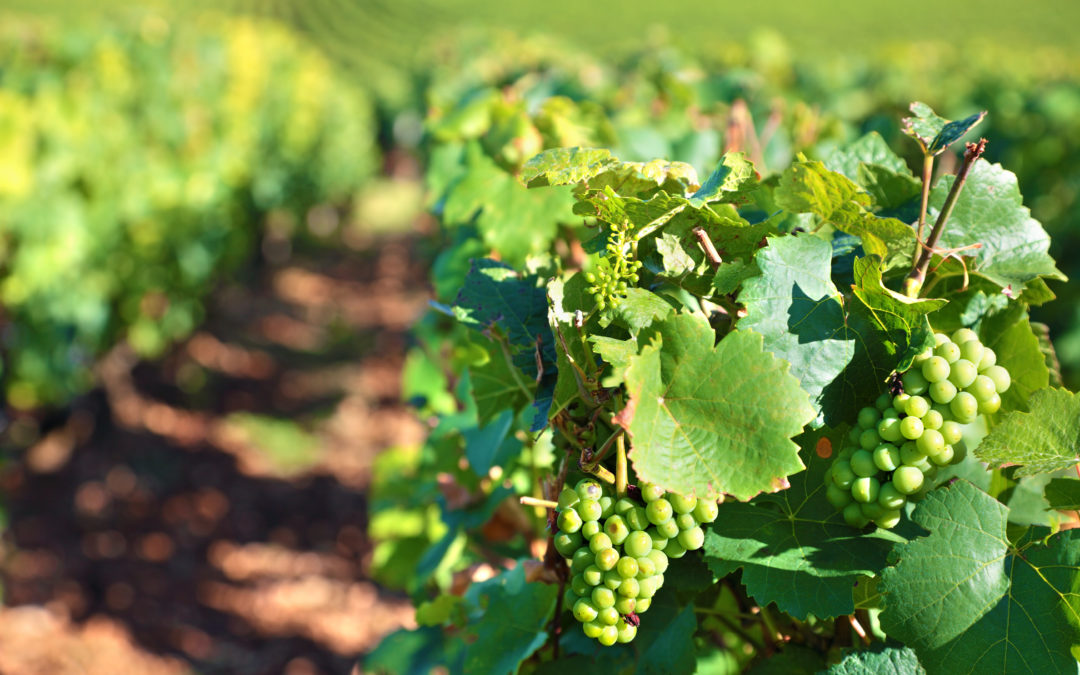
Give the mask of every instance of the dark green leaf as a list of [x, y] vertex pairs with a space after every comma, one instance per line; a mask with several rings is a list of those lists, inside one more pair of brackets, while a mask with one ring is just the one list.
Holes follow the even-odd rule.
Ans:
[[815, 416], [806, 395], [788, 371], [788, 364], [763, 351], [761, 335], [748, 331], [735, 331], [714, 346], [715, 333], [703, 316], [681, 314], [654, 325], [639, 338], [644, 347], [631, 361], [625, 375], [629, 400], [616, 420], [630, 432], [633, 447], [630, 456], [638, 477], [675, 491], [714, 499], [726, 493], [745, 500], [762, 491], [776, 490], [783, 486], [787, 476], [804, 468], [792, 439]]
[[498, 675], [517, 672], [520, 664], [547, 641], [546, 627], [554, 609], [558, 586], [526, 582], [524, 565], [519, 565], [487, 581], [471, 585], [465, 595], [465, 600], [469, 607], [469, 625], [464, 629], [462, 638], [465, 643], [465, 672]]
[[496, 465], [502, 466], [519, 453], [522, 447], [521, 441], [510, 435], [515, 416], [511, 409], [505, 408], [501, 414], [484, 427], [464, 430], [463, 434], [465, 441], [465, 455], [473, 471], [479, 476], [487, 476], [491, 468]]
[[485, 340], [481, 338], [488, 356], [487, 362], [470, 367], [473, 399], [476, 403], [478, 422], [482, 425], [487, 424], [504, 410], [509, 409], [520, 411], [532, 401], [535, 388], [535, 380], [529, 378], [514, 364], [509, 350], [498, 340]]
[[1048, 388], [1035, 392], [1028, 401], [1030, 412], [1015, 411], [1006, 414], [1001, 421], [981, 442], [975, 453], [982, 460], [994, 466], [1009, 464], [1022, 465], [1015, 475], [1020, 476], [1051, 472], [1071, 467], [1080, 462], [1080, 396], [1064, 389]]
[[781, 651], [766, 658], [757, 660], [747, 672], [746, 675], [813, 675], [825, 666], [825, 661], [821, 653], [809, 648], [788, 643], [781, 647]]
[[940, 153], [959, 140], [973, 128], [980, 123], [987, 113], [983, 111], [972, 115], [962, 120], [952, 121], [946, 124], [934, 138], [928, 149], [930, 153], [935, 155]]
[[364, 658], [362, 671], [382, 675], [428, 675], [440, 666], [444, 667], [450, 662], [455, 662], [460, 658], [461, 642], [457, 640], [447, 640], [442, 629], [438, 627], [422, 627], [415, 630], [399, 630], [386, 636], [373, 651]]
[[823, 674], [828, 675], [920, 675], [926, 672], [919, 662], [917, 656], [910, 648], [899, 646], [891, 646], [884, 643], [876, 643], [867, 650], [847, 652], [841, 662], [830, 667]]
[[1080, 480], [1069, 478], [1052, 478], [1045, 488], [1045, 496], [1052, 509], [1061, 510], [1080, 510]]

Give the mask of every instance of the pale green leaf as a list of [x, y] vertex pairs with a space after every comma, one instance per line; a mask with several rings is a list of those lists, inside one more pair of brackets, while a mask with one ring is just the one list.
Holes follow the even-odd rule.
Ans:
[[557, 148], [546, 150], [528, 160], [521, 169], [520, 180], [530, 188], [549, 186], [558, 186], [575, 185], [588, 180], [619, 163], [607, 149], [574, 147], [576, 148]]
[[1001, 421], [981, 442], [975, 453], [982, 460], [994, 466], [1009, 464], [1021, 464], [1016, 475], [1020, 476], [1051, 472], [1071, 467], [1080, 462], [1080, 396], [1065, 389], [1047, 388], [1035, 392], [1028, 401], [1030, 412], [1015, 411], [1006, 414]]
[[823, 675], [921, 675], [926, 672], [920, 663], [915, 653], [909, 648], [901, 646], [893, 646], [883, 643], [876, 643], [868, 649], [859, 651], [848, 651], [840, 662], [825, 670]]

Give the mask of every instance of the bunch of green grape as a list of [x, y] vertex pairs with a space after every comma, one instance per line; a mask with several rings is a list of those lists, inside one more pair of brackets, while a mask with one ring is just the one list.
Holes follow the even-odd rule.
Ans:
[[911, 368], [901, 375], [902, 392], [893, 397], [887, 393], [878, 398], [874, 407], [863, 408], [848, 438], [850, 442], [838, 455], [826, 474], [827, 498], [833, 506], [842, 511], [846, 522], [855, 527], [863, 527], [872, 522], [882, 528], [892, 528], [899, 522], [901, 511], [908, 499], [921, 495], [939, 467], [960, 461], [967, 452], [963, 443], [963, 425], [974, 422], [978, 415], [997, 412], [1001, 406], [1000, 394], [1009, 388], [1011, 381], [1008, 371], [997, 364], [995, 351], [982, 345], [974, 331], [964, 328], [949, 337], [941, 333], [935, 333], [936, 346], [916, 358]]
[[637, 633], [638, 615], [648, 610], [653, 596], [663, 584], [670, 558], [681, 558], [687, 551], [701, 548], [704, 542], [703, 523], [713, 522], [719, 513], [716, 503], [664, 491], [655, 485], [643, 484], [640, 491], [645, 503], [610, 495], [596, 480], [584, 479], [574, 488], [565, 487], [559, 498], [558, 531], [554, 538], [555, 548], [568, 561], [572, 575], [567, 592], [567, 602], [588, 637], [596, 639], [605, 646], [632, 641]]
[[627, 221], [620, 225], [611, 224], [610, 229], [610, 238], [606, 246], [606, 254], [594, 271], [585, 275], [586, 281], [591, 285], [587, 288], [593, 295], [600, 310], [617, 306], [626, 293], [628, 286], [639, 283], [639, 272], [643, 266], [642, 262], [634, 258], [635, 239], [630, 232], [631, 223]]

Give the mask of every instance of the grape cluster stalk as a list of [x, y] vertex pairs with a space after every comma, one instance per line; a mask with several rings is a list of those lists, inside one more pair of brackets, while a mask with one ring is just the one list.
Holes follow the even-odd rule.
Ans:
[[906, 501], [921, 498], [939, 468], [962, 460], [966, 454], [963, 436], [963, 426], [974, 422], [979, 415], [996, 413], [1001, 407], [1001, 395], [1010, 387], [1011, 379], [1007, 370], [996, 364], [996, 353], [981, 343], [973, 330], [962, 328], [950, 336], [935, 332], [935, 347], [918, 356], [910, 369], [901, 375], [902, 392], [896, 395], [882, 394], [873, 406], [862, 409], [844, 447], [826, 473], [826, 497], [850, 526], [862, 528], [872, 522], [880, 528], [890, 529], [896, 526]]
[[662, 585], [671, 558], [680, 558], [688, 551], [700, 549], [705, 541], [701, 524], [713, 522], [719, 513], [717, 503], [668, 492], [654, 485], [643, 484], [640, 491], [645, 505], [626, 497], [618, 498], [593, 479], [583, 479], [574, 488], [564, 487], [558, 501], [557, 533], [554, 538], [555, 549], [568, 561], [572, 575], [567, 592], [567, 601], [586, 635], [606, 646], [632, 641], [636, 635], [640, 615], [648, 610], [653, 597]]

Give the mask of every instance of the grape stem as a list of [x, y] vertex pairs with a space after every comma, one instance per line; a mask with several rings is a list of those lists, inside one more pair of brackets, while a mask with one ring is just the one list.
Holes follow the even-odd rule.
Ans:
[[934, 155], [928, 153], [924, 155], [922, 180], [921, 205], [917, 227], [917, 235], [916, 258], [921, 253], [930, 188], [932, 179], [934, 160]]
[[583, 466], [580, 468], [605, 482], [613, 485], [616, 481], [616, 476], [609, 470], [601, 465], [595, 465], [597, 466], [589, 467]]
[[558, 502], [550, 500], [537, 498], [528, 496], [523, 496], [518, 500], [522, 505], [550, 509], [556, 509], [558, 506]]
[[922, 248], [916, 263], [905, 281], [905, 293], [908, 297], [915, 298], [919, 296], [932, 256], [958, 198], [963, 188], [969, 173], [976, 161], [984, 153], [987, 142], [984, 138], [975, 143], [968, 143], [963, 157], [963, 161], [929, 236]]
[[716, 270], [722, 263], [722, 259], [714, 245], [709, 235], [703, 227], [697, 225], [692, 231], [697, 238], [711, 266]]
[[627, 475], [627, 458], [624, 435], [619, 434], [616, 439], [616, 461], [615, 486], [617, 497], [621, 498], [626, 497], [627, 493], [628, 480]]
[[583, 462], [583, 466], [590, 466], [598, 464], [604, 459], [617, 439], [624, 433], [625, 429], [617, 426], [612, 435], [608, 438], [600, 449], [596, 451], [591, 458]]

